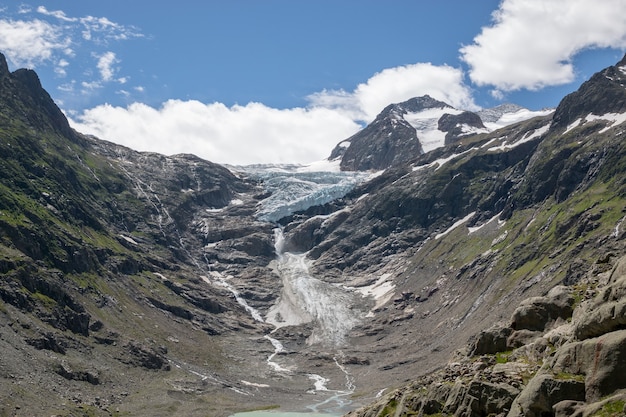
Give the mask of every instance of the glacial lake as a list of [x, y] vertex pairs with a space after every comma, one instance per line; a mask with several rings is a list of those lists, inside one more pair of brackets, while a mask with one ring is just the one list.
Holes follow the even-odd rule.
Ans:
[[237, 413], [230, 416], [231, 417], [340, 417], [340, 414], [327, 414], [313, 413], [291, 412], [269, 411], [254, 411], [250, 412]]

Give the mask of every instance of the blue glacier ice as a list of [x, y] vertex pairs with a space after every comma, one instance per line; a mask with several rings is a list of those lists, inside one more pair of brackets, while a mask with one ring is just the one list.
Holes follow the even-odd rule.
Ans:
[[351, 172], [312, 170], [311, 167], [292, 165], [257, 165], [239, 168], [251, 177], [261, 181], [264, 187], [271, 195], [260, 202], [257, 217], [261, 221], [276, 222], [282, 218], [316, 205], [321, 205], [342, 197], [352, 190], [355, 186], [371, 177], [372, 173], [360, 172]]

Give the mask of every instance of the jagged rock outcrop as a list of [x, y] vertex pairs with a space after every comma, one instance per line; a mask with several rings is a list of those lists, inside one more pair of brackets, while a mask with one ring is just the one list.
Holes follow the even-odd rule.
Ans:
[[448, 145], [456, 141], [465, 136], [473, 134], [480, 131], [485, 132], [486, 128], [478, 114], [469, 111], [465, 111], [459, 114], [453, 114], [445, 113], [438, 121], [438, 129], [446, 133], [444, 145]]
[[585, 81], [577, 91], [566, 96], [555, 111], [553, 128], [565, 128], [577, 120], [592, 115], [598, 116], [610, 113], [618, 114], [626, 112], [626, 75], [624, 71], [626, 64], [626, 57], [615, 65], [607, 68], [593, 75], [589, 80]]

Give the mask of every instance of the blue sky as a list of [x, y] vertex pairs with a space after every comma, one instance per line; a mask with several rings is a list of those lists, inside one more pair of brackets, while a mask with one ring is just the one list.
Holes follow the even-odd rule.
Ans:
[[334, 145], [357, 131], [388, 104], [427, 93], [458, 108], [476, 109], [511, 101], [534, 110], [558, 105], [559, 100], [595, 72], [620, 60], [626, 47], [626, 0], [484, 0], [473, 2], [461, 0], [424, 1], [412, 0], [319, 0], [139, 1], [110, 0], [103, 2], [64, 0], [17, 4], [0, 2], [0, 51], [7, 56], [10, 68], [28, 67], [37, 70], [44, 85], [78, 130], [137, 149], [166, 153], [188, 152], [221, 163], [309, 162], [326, 157]]

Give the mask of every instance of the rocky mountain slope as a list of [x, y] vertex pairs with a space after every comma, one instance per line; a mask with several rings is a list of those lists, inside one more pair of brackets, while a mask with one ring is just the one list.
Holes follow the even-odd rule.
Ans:
[[[554, 111], [494, 130], [497, 120], [520, 109], [509, 107], [480, 115], [464, 113], [426, 96], [386, 108], [376, 121], [332, 152], [344, 169], [386, 169], [375, 174], [305, 173], [293, 176], [255, 169], [228, 169], [190, 155], [167, 156], [138, 152], [73, 131], [31, 70], [10, 71], [0, 59], [0, 346], [0, 415], [229, 415], [232, 411], [265, 408], [343, 413], [374, 402], [354, 415], [490, 415], [532, 409], [539, 415], [556, 415], [552, 408], [591, 410], [623, 386], [600, 352], [594, 366], [585, 357], [600, 346], [612, 346], [607, 355], [620, 355], [621, 303], [626, 185], [624, 130], [625, 60], [593, 77]], [[279, 181], [288, 181], [299, 191], [311, 189], [314, 198], [295, 196]], [[544, 391], [564, 393], [546, 401]]]
[[[376, 405], [350, 414], [361, 416], [446, 415], [465, 416], [554, 416], [589, 415], [616, 416], [624, 414], [623, 348], [622, 339], [621, 283], [624, 277], [624, 231], [625, 209], [624, 142], [626, 59], [597, 74], [561, 102], [553, 116], [535, 119], [497, 132], [498, 136], [471, 138], [472, 146], [458, 145], [452, 154], [418, 160], [392, 181], [411, 183], [411, 191], [398, 197], [403, 202], [414, 201], [410, 209], [413, 227], [429, 230], [404, 274], [406, 282], [417, 279], [423, 287], [419, 293], [409, 291], [420, 286], [404, 284], [406, 299], [413, 300], [412, 314], [430, 331], [416, 331], [419, 337], [434, 338], [432, 353], [459, 336], [469, 342], [448, 356], [446, 365], [421, 375], [408, 385], [383, 397]], [[428, 322], [428, 317], [443, 309], [448, 313]], [[439, 172], [424, 179], [420, 173], [428, 169]], [[465, 339], [468, 327], [474, 327], [476, 334]], [[438, 188], [427, 188], [432, 180], [439, 182]], [[383, 201], [393, 200], [395, 194], [388, 193]], [[407, 311], [406, 300], [398, 303]]]

